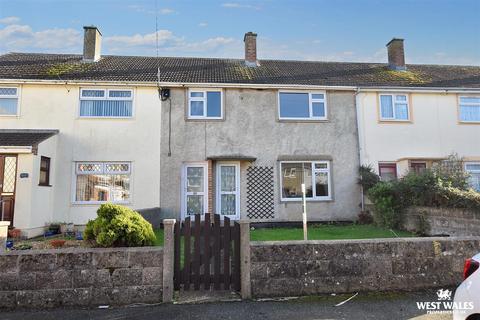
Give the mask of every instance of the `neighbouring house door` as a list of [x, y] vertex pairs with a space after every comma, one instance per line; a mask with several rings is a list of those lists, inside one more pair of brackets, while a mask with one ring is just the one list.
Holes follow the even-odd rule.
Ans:
[[207, 163], [189, 163], [184, 165], [182, 176], [182, 218], [196, 214], [205, 214], [208, 209], [208, 194], [207, 171]]
[[217, 162], [216, 183], [216, 187], [217, 191], [216, 196], [216, 208], [217, 213], [224, 217], [226, 216], [232, 219], [240, 219], [240, 164], [237, 162]]
[[15, 201], [16, 173], [17, 169], [17, 157], [14, 155], [0, 155], [0, 220], [5, 221], [10, 221], [13, 226], [14, 205]]

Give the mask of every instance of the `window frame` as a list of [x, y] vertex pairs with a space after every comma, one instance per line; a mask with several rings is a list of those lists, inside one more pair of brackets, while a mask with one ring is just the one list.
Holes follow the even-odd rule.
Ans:
[[[224, 97], [222, 89], [210, 88], [189, 88], [187, 93], [188, 95], [187, 115], [187, 119], [192, 120], [224, 120]], [[207, 116], [208, 103], [207, 94], [209, 92], [220, 92], [220, 117], [215, 117]], [[203, 101], [204, 108], [203, 109], [203, 116], [191, 116], [191, 101]], [[204, 97], [191, 97], [191, 92], [202, 92]]]
[[[39, 181], [38, 185], [40, 186], [44, 186], [51, 187], [50, 181], [51, 165], [51, 159], [50, 157], [42, 156], [40, 158], [40, 162], [39, 173], [40, 171], [39, 177]], [[41, 172], [46, 172], [46, 181], [44, 182], [41, 181]], [[42, 161], [45, 160], [47, 161], [47, 167], [45, 168], [42, 167]]]
[[16, 112], [15, 114], [0, 114], [0, 117], [19, 117], [20, 113], [20, 87], [16, 86], [6, 86], [0, 85], [0, 88], [5, 89], [16, 89], [16, 95], [1, 95], [0, 93], [0, 99], [17, 99]]
[[[135, 102], [134, 89], [128, 88], [107, 88], [103, 87], [101, 88], [87, 87], [81, 87], [80, 89], [78, 107], [78, 111], [77, 116], [81, 119], [131, 119], [135, 117]], [[81, 116], [81, 101], [83, 100], [99, 100], [99, 101], [103, 100], [124, 101], [131, 101], [132, 105], [131, 116]], [[104, 97], [82, 97], [83, 91], [89, 91], [87, 90], [104, 91], [105, 94]], [[127, 91], [131, 92], [131, 97], [109, 97], [110, 91]]]
[[382, 181], [384, 180], [381, 180], [381, 168], [383, 167], [387, 167], [394, 168], [395, 175], [394, 179], [398, 179], [398, 172], [397, 163], [393, 162], [379, 162], [378, 165], [378, 174], [380, 178], [381, 182]]
[[479, 110], [480, 108], [480, 103], [461, 103], [461, 98], [476, 98], [480, 99], [480, 95], [477, 96], [473, 95], [458, 95], [457, 99], [458, 107], [458, 120], [460, 123], [473, 124], [480, 124], [480, 120], [462, 120], [461, 106], [463, 105], [470, 106], [478, 106]]
[[[277, 97], [278, 120], [297, 121], [328, 121], [327, 91], [325, 90], [306, 91], [294, 90], [278, 90]], [[291, 93], [308, 94], [309, 106], [309, 117], [281, 117], [281, 104], [280, 97], [282, 93]], [[313, 116], [313, 102], [323, 102], [324, 106], [325, 116], [323, 117]], [[316, 99], [312, 98], [312, 94], [323, 94], [324, 98], [322, 99]]]
[[[469, 174], [472, 172], [475, 173], [479, 173], [480, 175], [480, 170], [467, 170], [467, 165], [480, 165], [480, 161], [467, 161], [465, 162], [464, 163], [464, 171]], [[470, 185], [469, 186], [473, 189]]]
[[[133, 169], [132, 171], [133, 161], [74, 161], [73, 163], [72, 172], [73, 176], [72, 183], [72, 205], [97, 205], [107, 203], [129, 205], [133, 204]], [[102, 164], [102, 172], [90, 171], [85, 171], [85, 173], [79, 175], [90, 175], [94, 174], [105, 175], [112, 175], [129, 174], [129, 199], [125, 201], [114, 201], [110, 200], [106, 201], [78, 201], [76, 200], [78, 168], [78, 164]], [[115, 171], [105, 172], [105, 164], [128, 164], [129, 168], [128, 171], [117, 172]]]
[[[378, 96], [378, 110], [379, 120], [383, 122], [411, 122], [411, 114], [410, 101], [410, 97], [408, 93], [379, 93]], [[396, 98], [398, 96], [405, 96], [406, 98], [405, 102], [407, 106], [407, 119], [397, 119], [396, 116], [396, 110], [395, 105], [397, 101]], [[383, 96], [391, 96], [392, 98], [393, 117], [392, 118], [384, 117], [383, 118], [382, 111], [382, 106], [381, 97]]]
[[[287, 163], [308, 163], [311, 165], [312, 193], [312, 197], [306, 197], [306, 201], [314, 202], [327, 201], [333, 201], [332, 188], [332, 182], [331, 161], [329, 160], [301, 161], [303, 160], [291, 160], [287, 161], [279, 161], [280, 180], [280, 198], [281, 202], [299, 202], [303, 201], [303, 197], [295, 198], [283, 198], [283, 175], [282, 164]], [[326, 172], [328, 175], [328, 196], [315, 196], [316, 192], [315, 173], [318, 172]], [[316, 169], [314, 164], [327, 164], [327, 169]]]

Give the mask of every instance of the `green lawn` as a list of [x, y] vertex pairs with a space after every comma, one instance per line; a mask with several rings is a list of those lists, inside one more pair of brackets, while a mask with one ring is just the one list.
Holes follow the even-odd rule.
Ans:
[[[371, 225], [343, 224], [324, 224], [318, 225], [309, 226], [308, 231], [308, 240], [328, 240], [351, 239], [391, 238], [397, 237], [411, 237], [416, 236], [412, 233], [396, 230], [392, 231]], [[270, 241], [293, 240], [303, 240], [303, 232], [302, 228], [264, 228], [262, 229], [256, 229], [251, 231], [251, 241]], [[155, 246], [163, 246], [163, 229], [156, 229], [155, 232], [157, 239]]]

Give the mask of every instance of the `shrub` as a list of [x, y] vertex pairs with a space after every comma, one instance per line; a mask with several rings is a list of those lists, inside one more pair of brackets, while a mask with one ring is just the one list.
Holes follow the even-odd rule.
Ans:
[[97, 212], [97, 218], [88, 222], [84, 234], [86, 240], [94, 240], [100, 246], [106, 247], [119, 246], [144, 246], [153, 245], [156, 238], [150, 223], [145, 220], [139, 213], [127, 207], [107, 203], [101, 205]]
[[380, 177], [375, 173], [371, 165], [365, 166], [367, 165], [361, 165], [359, 168], [359, 184], [362, 186], [364, 191], [366, 192], [372, 187], [380, 181]]
[[443, 185], [456, 188], [463, 190], [468, 190], [469, 186], [468, 180], [469, 176], [463, 169], [463, 163], [460, 157], [456, 154], [451, 154], [444, 160], [438, 163], [433, 167], [433, 171], [435, 175], [439, 178]]
[[394, 181], [390, 182], [379, 182], [369, 190], [368, 195], [374, 206], [373, 215], [374, 222], [379, 226], [389, 228], [398, 228], [401, 222], [404, 209], [402, 205], [402, 198], [398, 192], [398, 182]]
[[361, 225], [371, 224], [375, 221], [373, 221], [373, 216], [369, 213], [371, 212], [366, 211], [362, 211], [358, 216], [358, 218], [357, 223]]

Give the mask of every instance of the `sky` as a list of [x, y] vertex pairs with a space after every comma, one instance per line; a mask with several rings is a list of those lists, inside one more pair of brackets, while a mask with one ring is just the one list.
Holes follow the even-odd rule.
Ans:
[[0, 54], [8, 52], [82, 53], [84, 25], [96, 25], [103, 35], [102, 54], [156, 56], [158, 31], [158, 55], [163, 56], [182, 56], [244, 58], [243, 37], [245, 32], [252, 31], [258, 34], [257, 43], [258, 59], [318, 60], [331, 61], [386, 62], [386, 43], [393, 37], [405, 38], [406, 63], [480, 65], [480, 0], [290, 0], [260, 0], [254, 1], [232, 0], [188, 0], [0, 0]]

